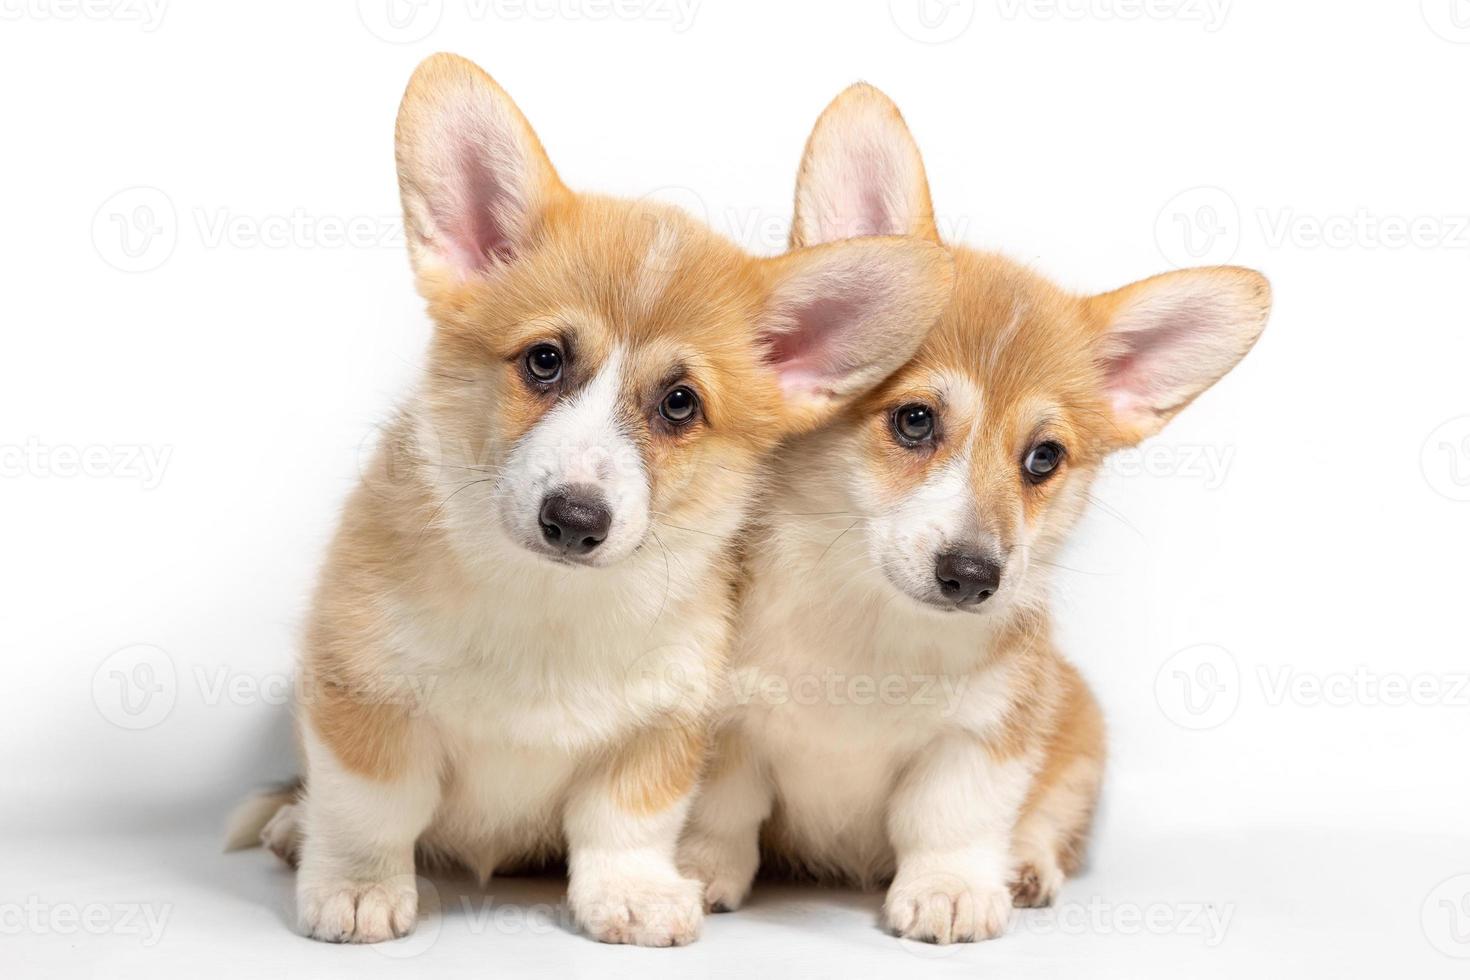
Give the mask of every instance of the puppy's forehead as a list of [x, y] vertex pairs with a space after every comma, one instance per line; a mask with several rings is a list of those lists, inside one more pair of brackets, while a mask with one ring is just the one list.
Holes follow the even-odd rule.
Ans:
[[941, 369], [933, 372], [929, 383], [935, 389], [945, 407], [979, 416], [983, 407], [983, 392], [979, 380], [966, 373], [950, 369]]
[[958, 248], [954, 250], [957, 277], [952, 302], [921, 348], [920, 358], [967, 373], [985, 388], [1004, 392], [1008, 401], [1047, 388], [1084, 386], [1095, 379], [1094, 339], [1078, 299], [1022, 266], [1000, 256]]
[[626, 315], [631, 322], [652, 321], [659, 306], [674, 284], [685, 261], [689, 245], [688, 239], [693, 230], [685, 223], [673, 216], [651, 213], [649, 217], [653, 224], [652, 234], [646, 242], [640, 241], [630, 243], [634, 252], [641, 250], [641, 255], [630, 270], [628, 288], [626, 292]]
[[623, 201], [593, 198], [548, 222], [545, 251], [560, 268], [545, 270], [560, 278], [576, 278], [579, 290], [608, 318], [610, 329], [629, 337], [670, 330], [678, 322], [747, 289], [753, 283], [752, 260], [736, 247], [676, 207], [647, 201]]

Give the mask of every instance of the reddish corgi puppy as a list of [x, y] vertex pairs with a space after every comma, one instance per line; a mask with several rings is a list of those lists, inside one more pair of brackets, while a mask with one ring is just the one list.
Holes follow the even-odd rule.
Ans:
[[408, 933], [416, 920], [415, 859], [463, 865], [480, 876], [564, 856], [572, 911], [593, 938], [664, 947], [692, 941], [700, 930], [702, 886], [677, 872], [674, 849], [705, 754], [706, 708], [698, 699], [670, 702], [661, 676], [721, 669], [729, 640], [737, 561], [734, 545], [767, 456], [782, 438], [811, 429], [908, 360], [949, 299], [952, 262], [941, 247], [901, 237], [838, 243], [756, 260], [676, 210], [574, 193], [562, 184], [528, 123], [504, 91], [475, 65], [451, 55], [432, 56], [412, 76], [397, 119], [396, 152], [410, 258], [436, 327], [423, 376], [389, 430], [376, 465], [349, 501], [323, 572], [306, 632], [299, 723], [307, 770], [301, 795], [265, 797], [242, 809], [232, 840], [256, 834], [297, 862], [300, 928], [315, 939], [372, 943]]
[[[780, 454], [749, 545], [729, 703], [722, 707], [714, 757], [681, 845], [682, 868], [705, 882], [708, 907], [732, 910], [745, 898], [761, 856], [798, 873], [865, 884], [888, 882], [885, 924], [900, 936], [944, 943], [987, 939], [1003, 932], [1013, 906], [1047, 905], [1081, 858], [1103, 770], [1104, 732], [1099, 710], [1082, 679], [1051, 645], [1047, 599], [1049, 573], [1105, 455], [1151, 435], [1238, 362], [1266, 325], [1270, 293], [1264, 277], [1239, 267], [1172, 272], [1099, 296], [1075, 296], [1005, 258], [954, 246], [956, 282], [951, 305], [909, 362], [823, 429], [797, 439]], [[896, 107], [876, 89], [859, 84], [841, 95], [818, 120], [799, 171], [792, 245], [804, 248], [863, 235], [900, 233], [938, 242], [923, 163]]]

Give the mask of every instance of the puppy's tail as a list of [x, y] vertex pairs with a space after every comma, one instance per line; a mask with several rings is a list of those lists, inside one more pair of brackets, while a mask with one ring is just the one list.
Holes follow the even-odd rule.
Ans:
[[291, 782], [259, 791], [247, 797], [234, 807], [227, 820], [224, 850], [231, 851], [257, 846], [262, 843], [262, 832], [270, 821], [284, 808], [294, 803], [299, 799], [303, 789], [303, 781], [299, 777]]

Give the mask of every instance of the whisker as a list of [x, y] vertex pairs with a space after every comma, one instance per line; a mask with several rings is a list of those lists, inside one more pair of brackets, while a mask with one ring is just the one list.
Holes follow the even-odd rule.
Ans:
[[451, 500], [460, 493], [472, 486], [493, 481], [498, 477], [487, 477], [470, 481], [459, 487], [451, 493], [435, 508], [419, 533], [420, 540]]
[[814, 563], [808, 573], [808, 577], [822, 561], [837, 543], [840, 539], [857, 526], [862, 518], [857, 518], [849, 526], [832, 540]]

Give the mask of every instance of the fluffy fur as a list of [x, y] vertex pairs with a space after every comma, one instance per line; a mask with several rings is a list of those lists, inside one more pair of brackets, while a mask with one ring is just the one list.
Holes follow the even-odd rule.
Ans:
[[[399, 110], [397, 156], [411, 259], [436, 327], [420, 384], [387, 432], [376, 463], [349, 500], [319, 583], [305, 638], [299, 726], [308, 771], [300, 798], [279, 794], [242, 810], [238, 830], [262, 829], [267, 844], [297, 864], [300, 927], [318, 940], [372, 942], [405, 934], [416, 919], [415, 859], [465, 866], [479, 875], [565, 857], [572, 911], [593, 938], [665, 946], [692, 941], [701, 925], [701, 886], [676, 871], [674, 850], [706, 749], [706, 703], [696, 695], [670, 697], [671, 678], [719, 671], [729, 642], [736, 563], [732, 546], [767, 456], [780, 439], [816, 426], [909, 358], [949, 297], [951, 261], [939, 247], [897, 238], [832, 245], [756, 260], [675, 210], [572, 193], [561, 183], [525, 118], [489, 76], [463, 59], [438, 54], [417, 69]], [[565, 551], [546, 525], [543, 503], [570, 487], [609, 512], [605, 538], [584, 555]], [[693, 391], [698, 409], [688, 421], [672, 422], [659, 406], [678, 387]], [[536, 377], [531, 353], [549, 346], [559, 354], [555, 377]]]
[[[1264, 326], [1269, 305], [1268, 284], [1254, 271], [1222, 268], [1172, 273], [1097, 298], [1072, 295], [1005, 258], [955, 247], [956, 285], [951, 305], [910, 361], [825, 429], [796, 440], [781, 452], [759, 516], [714, 760], [681, 845], [681, 866], [705, 883], [708, 907], [732, 910], [744, 900], [761, 858], [799, 873], [869, 885], [888, 882], [884, 922], [900, 936], [940, 942], [980, 940], [1001, 934], [1013, 906], [1047, 905], [1081, 859], [1104, 767], [1104, 733], [1100, 711], [1083, 681], [1051, 644], [1047, 605], [1048, 571], [1087, 499], [1087, 489], [1105, 454], [1150, 435], [1243, 357]], [[821, 117], [806, 150], [798, 181], [792, 246], [822, 243], [851, 228], [937, 239], [922, 162], [895, 106], [874, 88], [859, 85], [842, 94]], [[978, 555], [1000, 570], [998, 590], [981, 604], [961, 608], [945, 599], [935, 559], [955, 549]], [[909, 446], [894, 433], [897, 409], [924, 404], [935, 418], [932, 438]], [[1059, 467], [1035, 481], [1022, 470], [1030, 449], [1046, 441], [1065, 447]]]

